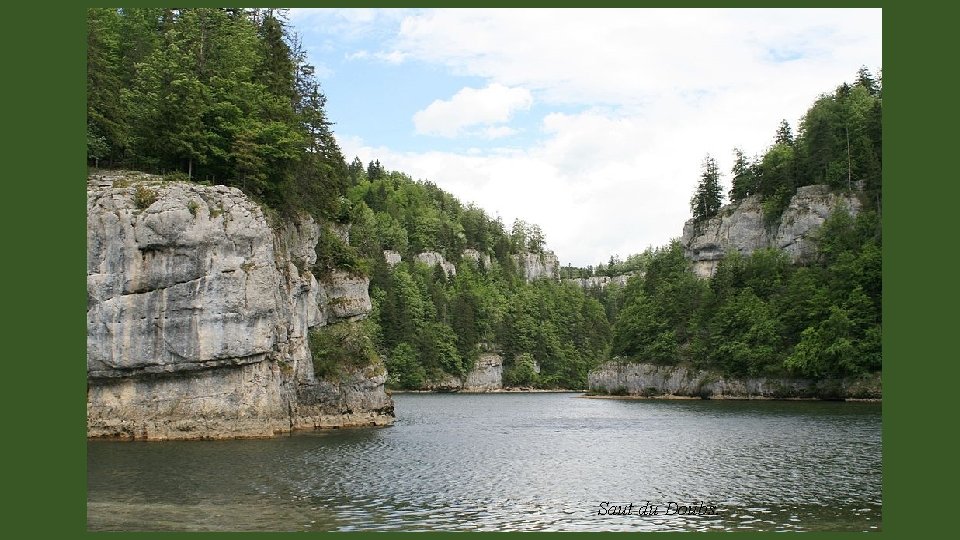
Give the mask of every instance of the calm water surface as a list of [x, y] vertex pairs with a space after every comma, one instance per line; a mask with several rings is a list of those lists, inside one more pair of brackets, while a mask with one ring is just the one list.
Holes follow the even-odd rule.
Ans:
[[[467, 395], [395, 394], [397, 421], [393, 427], [301, 433], [267, 440], [158, 442], [89, 441], [88, 446], [88, 528], [94, 530], [859, 530], [881, 529], [881, 406], [877, 403], [613, 400], [580, 398], [577, 394], [501, 394]], [[687, 506], [702, 501], [717, 507], [717, 515], [664, 515], [670, 500]], [[612, 504], [634, 504], [632, 515], [598, 515], [602, 501]], [[658, 504], [659, 515], [637, 515], [640, 504]]]

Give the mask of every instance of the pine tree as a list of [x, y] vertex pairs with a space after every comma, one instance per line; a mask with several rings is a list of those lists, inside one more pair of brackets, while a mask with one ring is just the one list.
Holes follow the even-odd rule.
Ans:
[[729, 198], [733, 202], [739, 201], [755, 193], [757, 189], [757, 177], [755, 169], [755, 165], [748, 160], [740, 148], [734, 148], [735, 159], [734, 164], [731, 170], [732, 178], [732, 187], [729, 194]]
[[368, 179], [372, 180], [381, 179], [385, 174], [385, 170], [378, 159], [374, 161], [371, 161], [368, 165], [366, 174]]
[[864, 87], [873, 96], [878, 96], [880, 91], [879, 85], [877, 81], [866, 66], [861, 66], [857, 71], [855, 84]]
[[98, 167], [100, 159], [114, 156], [119, 157], [127, 145], [127, 127], [125, 114], [120, 97], [121, 88], [120, 53], [121, 40], [120, 29], [121, 20], [117, 9], [94, 8], [87, 11], [87, 146], [88, 156]]
[[703, 160], [701, 178], [696, 191], [691, 200], [691, 208], [694, 220], [700, 222], [716, 215], [722, 204], [722, 194], [719, 179], [720, 174], [715, 160], [709, 154]]
[[783, 119], [778, 127], [775, 138], [775, 144], [781, 144], [791, 146], [794, 144], [794, 138], [791, 126], [787, 120]]

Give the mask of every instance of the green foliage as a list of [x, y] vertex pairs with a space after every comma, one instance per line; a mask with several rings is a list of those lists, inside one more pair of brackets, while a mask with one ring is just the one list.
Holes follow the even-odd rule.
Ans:
[[756, 250], [748, 257], [733, 251], [721, 260], [713, 277], [701, 287], [688, 281], [692, 278], [679, 245], [654, 251], [644, 277], [635, 277], [619, 295], [615, 311], [611, 354], [633, 361], [667, 364], [683, 363], [736, 376], [793, 375], [815, 378], [854, 376], [881, 370], [881, 268], [880, 221], [877, 212], [865, 209], [854, 218], [842, 204], [831, 214], [812, 238], [818, 245], [819, 258], [807, 267], [793, 267], [784, 252], [771, 249]]
[[[855, 218], [842, 211], [829, 218], [816, 237], [821, 256], [809, 268], [791, 268], [781, 253], [760, 250], [747, 257], [730, 254], [709, 282], [694, 278], [679, 243], [591, 267], [563, 269], [564, 278], [637, 273], [626, 285], [592, 291], [545, 280], [527, 284], [515, 269], [515, 255], [544, 252], [546, 239], [540, 227], [517, 219], [510, 228], [473, 205], [465, 205], [432, 183], [387, 170], [379, 161], [347, 163], [335, 141], [325, 109], [326, 101], [298, 39], [284, 26], [283, 10], [227, 8], [96, 8], [87, 10], [87, 155], [94, 166], [120, 166], [166, 174], [164, 178], [235, 185], [262, 203], [271, 219], [307, 212], [323, 223], [353, 224], [349, 245], [323, 225], [313, 273], [322, 276], [336, 268], [370, 276], [374, 312], [366, 324], [340, 324], [309, 334], [317, 374], [336, 377], [343, 366], [370, 365], [383, 350], [392, 386], [415, 388], [444, 375], [465, 376], [482, 348], [502, 347], [509, 381], [543, 387], [583, 388], [589, 370], [612, 355], [666, 364], [691, 363], [744, 375], [786, 370], [813, 377], [866, 372], [880, 368], [882, 107], [881, 79], [861, 68], [855, 81], [819, 98], [801, 120], [796, 134], [784, 120], [770, 148], [753, 160], [736, 151], [730, 200], [759, 195], [768, 224], [774, 224], [799, 186], [817, 183], [860, 193], [863, 208]], [[698, 222], [717, 214], [722, 200], [716, 162], [708, 155], [690, 208]], [[458, 265], [456, 277], [412, 262], [416, 254], [434, 250]], [[157, 192], [137, 184], [132, 201], [141, 211], [157, 201]], [[382, 250], [400, 251], [404, 262], [389, 269]], [[465, 249], [477, 250], [487, 265], [460, 260]], [[210, 208], [211, 219], [223, 214], [223, 208]], [[187, 207], [194, 216], [200, 208], [192, 200]]]
[[531, 387], [537, 384], [539, 376], [535, 368], [535, 360], [533, 356], [527, 352], [518, 356], [510, 367], [504, 372], [503, 379], [504, 385], [509, 386]]
[[340, 209], [337, 199], [345, 194], [348, 182], [347, 169], [324, 113], [325, 99], [296, 37], [285, 28], [283, 10], [224, 8], [98, 8], [88, 10], [87, 130], [88, 156], [94, 165], [120, 166], [160, 173], [179, 172], [186, 179], [197, 179], [235, 186], [287, 215], [305, 210], [320, 219], [335, 220]]
[[776, 367], [780, 362], [779, 355], [782, 349], [780, 324], [770, 305], [756, 296], [751, 288], [747, 287], [725, 301], [719, 307], [708, 325], [709, 346], [706, 350], [711, 365], [721, 367], [725, 372], [740, 375], [761, 375], [768, 365]]
[[[813, 184], [826, 184], [837, 190], [859, 190], [873, 210], [879, 210], [881, 203], [882, 137], [882, 91], [880, 79], [863, 67], [857, 72], [854, 84], [840, 84], [833, 93], [821, 95], [802, 118], [796, 136], [786, 119], [780, 123], [771, 146], [758, 159], [748, 160], [740, 149], [734, 149], [735, 161], [732, 171], [733, 178], [730, 201], [739, 201], [750, 195], [758, 195], [764, 200], [764, 214], [767, 224], [774, 223], [798, 187]], [[694, 218], [699, 219], [701, 214], [695, 210]]]
[[703, 162], [700, 182], [690, 203], [693, 219], [698, 223], [716, 215], [722, 204], [722, 194], [719, 181], [720, 174], [716, 162], [711, 156], [707, 155]]
[[375, 333], [375, 329], [368, 321], [345, 322], [323, 327], [311, 329], [308, 337], [315, 375], [319, 378], [339, 379], [347, 369], [360, 369], [377, 363], [379, 359], [372, 337]]
[[425, 369], [418, 360], [415, 351], [408, 343], [403, 342], [394, 347], [387, 357], [386, 364], [389, 377], [388, 384], [395, 388], [420, 388], [427, 382]]
[[187, 204], [188, 211], [190, 212], [193, 217], [197, 217], [199, 207], [199, 203], [195, 200], [191, 199]]
[[655, 251], [644, 278], [631, 280], [624, 291], [624, 303], [613, 329], [612, 354], [644, 362], [663, 364], [675, 364], [688, 358], [695, 320], [691, 317], [702, 303], [708, 286], [696, 278], [691, 271], [680, 242], [673, 242], [669, 247]]
[[317, 259], [312, 272], [317, 276], [327, 276], [334, 270], [344, 270], [359, 275], [369, 275], [371, 268], [371, 262], [367, 259], [362, 258], [355, 248], [346, 243], [335, 233], [329, 227], [321, 226], [318, 242], [315, 249]]
[[792, 195], [792, 191], [786, 187], [780, 185], [773, 194], [767, 196], [761, 204], [763, 215], [763, 221], [766, 226], [771, 228], [778, 223], [783, 213], [789, 205]]
[[139, 183], [135, 188], [133, 194], [133, 201], [135, 206], [140, 210], [144, 210], [157, 201], [159, 196], [157, 191], [146, 187]]
[[[463, 204], [430, 182], [415, 181], [400, 173], [385, 170], [378, 162], [372, 162], [363, 175], [357, 159], [351, 166], [356, 183], [349, 191], [352, 213], [351, 245], [361, 257], [376, 261], [371, 274], [371, 295], [375, 302], [375, 320], [381, 330], [380, 349], [386, 352], [392, 385], [403, 388], [416, 388], [447, 375], [462, 377], [472, 368], [481, 349], [501, 347], [506, 360], [529, 353], [543, 369], [534, 384], [545, 387], [583, 388], [588, 370], [605, 358], [610, 333], [604, 306], [578, 288], [549, 281], [526, 283], [515, 271], [513, 255], [543, 251], [545, 239], [539, 227], [518, 220], [508, 232], [500, 219], [492, 219], [480, 208]], [[447, 261], [456, 262], [457, 275], [447, 276], [443, 270], [413, 262], [418, 252], [439, 251]], [[383, 262], [382, 250], [400, 251], [403, 262], [390, 268]], [[465, 248], [479, 252], [481, 263], [462, 257]]]
[[731, 170], [732, 178], [732, 186], [729, 197], [732, 202], [737, 202], [758, 192], [758, 176], [757, 165], [746, 158], [742, 150], [735, 147], [734, 152], [735, 159], [734, 164]]

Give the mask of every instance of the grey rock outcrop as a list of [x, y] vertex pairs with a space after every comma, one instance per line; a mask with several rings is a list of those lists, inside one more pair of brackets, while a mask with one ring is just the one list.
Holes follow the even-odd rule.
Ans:
[[799, 188], [775, 228], [769, 227], [764, 223], [762, 204], [758, 196], [750, 196], [739, 202], [724, 206], [717, 215], [699, 224], [691, 220], [686, 222], [681, 240], [688, 258], [692, 261], [694, 272], [701, 277], [709, 277], [713, 275], [719, 262], [728, 251], [735, 250], [744, 255], [748, 255], [758, 249], [774, 247], [784, 250], [793, 262], [805, 262], [816, 256], [816, 246], [812, 236], [830, 214], [840, 208], [846, 208], [853, 216], [860, 211], [860, 202], [855, 196], [829, 192], [828, 186], [812, 185]]
[[473, 369], [468, 373], [463, 382], [462, 388], [464, 391], [477, 392], [484, 392], [500, 390], [503, 386], [503, 363], [502, 358], [499, 354], [493, 353], [482, 353], [478, 359]]
[[425, 390], [439, 392], [456, 392], [462, 389], [463, 385], [463, 381], [455, 375], [449, 374], [443, 374], [441, 378], [430, 381], [423, 385], [422, 390]]
[[424, 391], [445, 392], [495, 392], [503, 389], [503, 361], [501, 355], [495, 352], [482, 352], [477, 360], [473, 368], [462, 378], [454, 375], [445, 373], [437, 379], [425, 382], [418, 390]]
[[842, 399], [878, 399], [882, 396], [879, 375], [864, 378], [811, 380], [783, 378], [740, 378], [726, 377], [706, 371], [693, 370], [680, 366], [661, 366], [649, 364], [635, 364], [615, 362], [607, 362], [588, 373], [588, 386], [591, 391], [624, 395], [651, 397], [685, 397], [719, 399], [823, 398]]
[[396, 251], [390, 250], [384, 250], [383, 253], [385, 261], [388, 267], [392, 267], [402, 262], [402, 257], [400, 253]]
[[447, 261], [444, 258], [441, 253], [430, 251], [417, 254], [415, 260], [432, 268], [438, 265], [442, 268], [448, 277], [456, 275], [456, 268], [454, 264]]
[[607, 276], [593, 276], [585, 278], [568, 278], [561, 280], [565, 283], [569, 283], [585, 289], [592, 288], [604, 289], [609, 285], [613, 284], [621, 286], [625, 286], [629, 280], [635, 274], [629, 273], [611, 277]]
[[321, 285], [308, 269], [315, 263], [319, 226], [310, 217], [272, 228], [260, 208], [235, 188], [155, 181], [149, 177], [135, 178], [128, 187], [114, 187], [115, 178], [100, 176], [88, 182], [87, 261], [88, 315], [87, 319], [88, 435], [161, 439], [266, 436], [308, 425], [386, 424], [392, 421], [392, 404], [383, 390], [383, 377], [370, 372], [355, 374], [353, 383], [331, 385], [314, 377], [307, 335], [310, 328], [361, 318], [371, 311], [366, 279], [335, 271]]
[[469, 260], [484, 268], [490, 268], [491, 260], [489, 254], [481, 252], [475, 249], [467, 248], [462, 253], [463, 260]]
[[372, 309], [372, 304], [369, 295], [369, 287], [370, 281], [368, 277], [358, 276], [342, 271], [333, 271], [331, 275], [322, 279], [320, 283], [321, 299], [321, 305], [326, 306], [328, 318], [354, 321], [366, 318]]
[[542, 253], [534, 253], [526, 252], [513, 255], [514, 261], [526, 281], [531, 282], [540, 278], [555, 280], [559, 278], [559, 260], [553, 251], [546, 251]]

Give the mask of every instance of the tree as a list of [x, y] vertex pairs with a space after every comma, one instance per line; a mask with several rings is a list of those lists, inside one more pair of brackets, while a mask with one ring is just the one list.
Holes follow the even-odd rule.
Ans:
[[100, 159], [112, 156], [120, 157], [128, 144], [126, 111], [120, 98], [121, 84], [121, 19], [117, 10], [108, 8], [92, 8], [87, 11], [87, 148], [89, 158], [98, 166]]
[[545, 238], [542, 230], [539, 225], [534, 224], [529, 227], [528, 233], [529, 237], [527, 243], [527, 250], [532, 253], [542, 253], [545, 245]]
[[385, 175], [385, 171], [379, 160], [375, 160], [370, 162], [367, 169], [366, 174], [368, 179], [373, 180], [379, 179]]
[[791, 126], [786, 119], [783, 119], [779, 125], [776, 134], [774, 144], [792, 146], [794, 143], [794, 138]]
[[701, 222], [716, 215], [722, 204], [722, 194], [719, 180], [720, 176], [716, 162], [711, 156], [707, 155], [704, 160], [702, 166], [701, 178], [695, 193], [690, 202], [693, 217], [696, 222]]
[[513, 252], [520, 252], [526, 249], [528, 241], [528, 237], [530, 228], [524, 220], [518, 218], [514, 220], [511, 230], [510, 237]]
[[873, 96], [879, 96], [880, 90], [880, 85], [878, 81], [871, 73], [865, 65], [859, 68], [857, 72], [855, 84], [864, 88]]
[[732, 187], [728, 196], [732, 202], [737, 202], [757, 192], [757, 176], [755, 166], [750, 160], [746, 158], [743, 152], [740, 148], [734, 148], [734, 164], [731, 170], [732, 178]]

